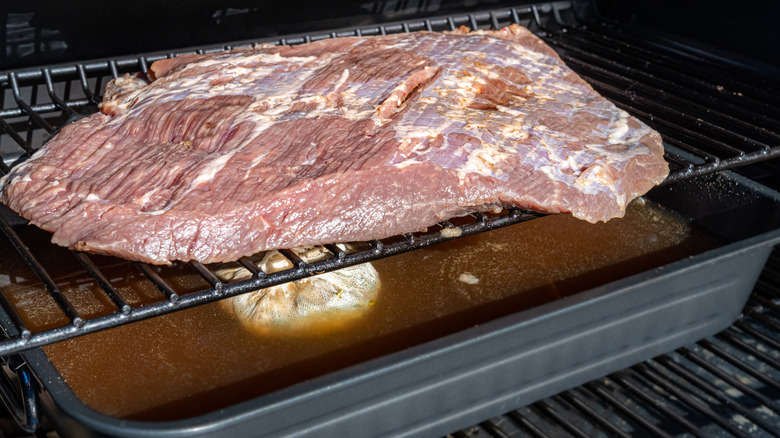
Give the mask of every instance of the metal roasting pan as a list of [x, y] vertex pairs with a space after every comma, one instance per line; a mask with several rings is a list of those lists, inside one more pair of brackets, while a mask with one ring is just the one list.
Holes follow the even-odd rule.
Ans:
[[780, 241], [780, 194], [732, 172], [722, 172], [657, 187], [647, 195], [647, 199], [679, 214], [724, 242], [721, 247], [636, 275], [526, 310], [402, 351], [384, 356], [201, 416], [169, 422], [136, 422], [105, 416], [88, 407], [78, 399], [39, 347], [20, 354], [37, 380], [41, 410], [67, 436], [342, 436], [427, 436], [442, 435], [651, 358], [725, 329], [737, 318], [773, 246]]

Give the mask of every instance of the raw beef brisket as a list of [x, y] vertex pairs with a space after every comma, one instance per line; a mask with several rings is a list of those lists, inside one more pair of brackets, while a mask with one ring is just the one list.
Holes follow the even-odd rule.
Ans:
[[668, 172], [659, 135], [596, 93], [560, 60], [547, 45], [523, 28], [516, 25], [497, 31], [439, 33], [423, 32], [375, 37], [330, 39], [293, 47], [267, 46], [215, 54], [181, 56], [153, 63], [145, 80], [125, 75], [109, 84], [99, 113], [68, 125], [44, 147], [2, 180], [2, 202], [41, 228], [54, 232], [53, 242], [71, 248], [160, 264], [173, 260], [228, 261], [266, 249], [379, 238], [417, 230], [454, 216], [512, 205], [549, 213], [568, 212], [591, 223], [621, 216], [628, 202], [662, 181]]

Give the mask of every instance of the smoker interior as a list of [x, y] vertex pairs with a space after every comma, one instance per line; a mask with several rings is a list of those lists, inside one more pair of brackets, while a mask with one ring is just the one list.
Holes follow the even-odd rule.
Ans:
[[[446, 30], [458, 25], [486, 28], [499, 27], [515, 21], [531, 28], [562, 54], [567, 63], [602, 93], [633, 114], [647, 121], [664, 135], [673, 172], [669, 182], [680, 182], [709, 172], [761, 162], [758, 166], [739, 168], [753, 175], [764, 175], [777, 151], [777, 84], [754, 74], [745, 74], [738, 64], [711, 57], [664, 38], [633, 33], [613, 22], [589, 23], [586, 9], [578, 19], [569, 3], [563, 2], [553, 5], [523, 6], [476, 13], [408, 21], [400, 24], [370, 25], [359, 28], [364, 35], [424, 29]], [[93, 111], [95, 101], [107, 77], [144, 68], [148, 63], [169, 53], [160, 52], [141, 57], [112, 58], [106, 61], [13, 71], [3, 77], [5, 96], [3, 108], [3, 165], [8, 166], [40, 145], [47, 136], [68, 120]], [[209, 275], [208, 267], [193, 267], [215, 286], [191, 302], [170, 294], [165, 285], [160, 284], [161, 294], [169, 299], [156, 308], [130, 309], [120, 300], [116, 300], [118, 313], [97, 321], [85, 321], [64, 303], [64, 312], [72, 319], [69, 325], [43, 334], [30, 332], [9, 311], [7, 330], [10, 336], [3, 352], [8, 354], [125, 322], [213, 300], [225, 294], [234, 294], [258, 286], [261, 282], [226, 288]], [[417, 236], [405, 236], [399, 245], [374, 243], [363, 258], [379, 257], [433, 243]], [[486, 229], [484, 224], [498, 226], [533, 218], [520, 211], [497, 218], [474, 217], [474, 233]], [[313, 39], [358, 33], [353, 26], [341, 30], [287, 37], [281, 42], [298, 43]], [[308, 274], [305, 266], [284, 277], [264, 281], [269, 284]], [[88, 257], [78, 256], [95, 278], [100, 278], [99, 270], [92, 269]], [[361, 261], [345, 255], [336, 257], [338, 263], [347, 264]], [[220, 50], [222, 44], [202, 47], [196, 50]], [[7, 226], [6, 233], [13, 239], [12, 226]], [[148, 276], [147, 267], [139, 266]], [[56, 285], [50, 288], [56, 295]]]

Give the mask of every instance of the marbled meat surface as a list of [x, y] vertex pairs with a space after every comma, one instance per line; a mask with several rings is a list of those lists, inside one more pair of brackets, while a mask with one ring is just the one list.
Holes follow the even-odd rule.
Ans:
[[145, 78], [123, 76], [108, 84], [100, 112], [68, 125], [29, 160], [15, 167], [2, 181], [2, 201], [37, 226], [53, 232], [53, 242], [70, 248], [159, 264], [174, 260], [227, 261], [268, 249], [379, 238], [416, 231], [453, 216], [511, 206], [552, 213], [567, 212], [592, 223], [622, 216], [628, 202], [662, 181], [669, 174], [659, 134], [603, 98], [565, 65], [556, 53], [526, 29], [516, 25], [497, 31], [422, 32], [383, 36], [328, 39], [298, 46], [265, 46], [216, 54], [186, 55], [153, 63]]

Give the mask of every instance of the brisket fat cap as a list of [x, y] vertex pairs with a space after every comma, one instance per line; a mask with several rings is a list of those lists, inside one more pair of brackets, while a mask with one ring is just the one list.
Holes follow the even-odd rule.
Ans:
[[179, 260], [209, 263], [233, 260], [264, 250], [334, 242], [369, 240], [415, 231], [456, 215], [511, 206], [549, 213], [568, 212], [591, 223], [622, 216], [628, 203], [660, 182], [669, 174], [659, 134], [597, 94], [561, 61], [553, 51], [525, 28], [514, 25], [499, 31], [422, 32], [384, 36], [337, 38], [296, 46], [267, 46], [207, 55], [184, 55], [154, 63], [145, 78], [126, 76], [110, 82], [99, 113], [70, 124], [38, 152], [2, 179], [2, 202], [39, 227], [54, 232], [53, 242], [71, 248], [158, 264]]

